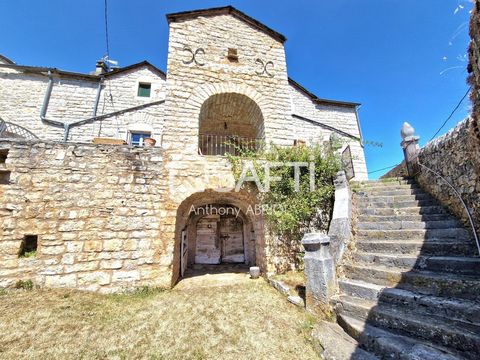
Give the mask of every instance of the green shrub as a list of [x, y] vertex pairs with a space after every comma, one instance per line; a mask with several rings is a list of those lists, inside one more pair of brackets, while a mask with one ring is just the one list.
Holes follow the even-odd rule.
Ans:
[[[306, 231], [315, 231], [328, 229], [333, 202], [334, 189], [333, 180], [340, 167], [340, 158], [337, 151], [340, 145], [337, 143], [324, 146], [320, 145], [287, 147], [280, 147], [272, 144], [268, 149], [257, 152], [237, 149], [239, 156], [227, 155], [231, 163], [236, 181], [240, 179], [246, 161], [252, 164], [262, 184], [265, 185], [265, 164], [274, 162], [289, 163], [297, 162], [308, 163], [308, 167], [299, 167], [299, 191], [294, 190], [294, 166], [279, 166], [270, 169], [270, 177], [279, 177], [279, 180], [271, 182], [269, 191], [263, 193], [256, 191], [253, 183], [243, 184], [243, 188], [250, 192], [254, 192], [260, 204], [264, 205], [264, 213], [266, 221], [273, 235], [283, 238], [295, 238], [298, 242]], [[309, 189], [311, 176], [309, 170], [312, 163], [314, 167], [314, 190]]]
[[33, 281], [29, 279], [30, 280], [20, 280], [15, 284], [15, 288], [17, 289], [32, 290], [34, 286]]
[[37, 252], [38, 251], [34, 250], [32, 251], [26, 252], [20, 257], [22, 257], [26, 258], [35, 257]]

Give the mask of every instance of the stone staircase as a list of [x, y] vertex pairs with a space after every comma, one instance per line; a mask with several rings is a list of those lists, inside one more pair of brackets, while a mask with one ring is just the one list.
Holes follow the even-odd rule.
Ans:
[[356, 249], [352, 251], [351, 258], [342, 265], [342, 276], [339, 280], [340, 294], [334, 297], [333, 302], [339, 325], [359, 343], [358, 358], [365, 358], [364, 349], [380, 359], [480, 359], [480, 263], [473, 236], [433, 198], [408, 179], [385, 181], [372, 181], [360, 183], [355, 195], [358, 220], [356, 226], [355, 243]]

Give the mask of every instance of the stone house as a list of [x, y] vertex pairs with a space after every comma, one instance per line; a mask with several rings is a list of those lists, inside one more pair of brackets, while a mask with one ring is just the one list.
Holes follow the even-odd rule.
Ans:
[[[248, 193], [222, 190], [234, 186], [231, 167], [224, 154], [235, 150], [231, 143], [255, 149], [262, 144], [272, 143], [284, 146], [329, 141], [333, 134], [342, 139], [355, 180], [367, 179], [367, 173], [357, 109], [360, 104], [319, 98], [288, 77], [283, 36], [231, 6], [166, 15], [170, 28], [167, 73], [146, 62], [111, 70], [100, 60], [94, 73], [84, 74], [43, 67], [19, 65], [0, 55], [0, 220], [0, 286], [12, 286], [20, 279], [30, 279], [39, 286], [55, 287], [64, 286], [104, 292], [139, 286], [172, 286], [191, 264], [231, 262], [259, 265], [264, 273], [288, 266], [264, 234], [262, 216], [252, 210], [257, 203]], [[143, 147], [146, 138], [157, 140], [154, 147]], [[32, 249], [37, 250], [34, 257], [23, 256]]]

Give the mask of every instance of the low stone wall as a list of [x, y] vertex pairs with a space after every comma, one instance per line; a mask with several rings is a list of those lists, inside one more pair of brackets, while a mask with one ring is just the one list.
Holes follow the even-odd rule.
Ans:
[[403, 177], [407, 177], [408, 175], [407, 169], [405, 165], [405, 161], [402, 161], [402, 163], [396, 166], [392, 169], [382, 176], [379, 178], [383, 179], [388, 178]]
[[[20, 280], [29, 280], [38, 286], [75, 288], [94, 291], [112, 292], [131, 287], [147, 286], [168, 287], [171, 282], [171, 255], [165, 250], [167, 244], [162, 243], [160, 232], [161, 211], [166, 188], [161, 148], [130, 148], [126, 146], [97, 146], [88, 144], [0, 141], [0, 147], [3, 157], [2, 172], [10, 171], [10, 180], [0, 186], [0, 287], [13, 286]], [[36, 236], [38, 243], [36, 255], [31, 257], [19, 257], [25, 236]]]
[[[476, 140], [472, 119], [466, 119], [445, 135], [430, 142], [419, 151], [419, 162], [443, 176], [446, 180], [452, 184], [462, 197], [470, 212], [478, 230], [480, 226], [480, 152], [475, 145]], [[417, 176], [417, 180], [421, 186], [435, 197], [453, 213], [467, 223], [468, 219], [465, 210], [460, 201], [446, 183], [440, 178], [424, 168], [420, 166], [420, 172]]]
[[472, 125], [477, 139], [476, 143], [477, 147], [480, 147], [480, 0], [475, 0], [471, 15], [470, 26], [470, 34], [471, 40], [469, 48], [469, 63], [468, 70], [470, 74], [468, 80], [472, 88], [470, 97], [472, 104], [472, 118], [473, 120]]

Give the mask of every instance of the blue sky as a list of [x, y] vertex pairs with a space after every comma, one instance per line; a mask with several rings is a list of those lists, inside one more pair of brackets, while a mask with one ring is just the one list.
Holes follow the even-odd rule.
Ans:
[[[400, 162], [402, 158], [399, 131], [404, 120], [410, 122], [421, 137], [421, 145], [429, 140], [453, 109], [467, 89], [465, 57], [468, 45], [468, 20], [471, 3], [466, 0], [278, 0], [248, 0], [227, 2], [218, 0], [189, 1], [143, 0], [109, 0], [110, 56], [124, 66], [146, 59], [165, 71], [167, 58], [168, 30], [165, 13], [228, 5], [232, 5], [286, 36], [286, 48], [289, 76], [320, 97], [358, 102], [362, 103], [360, 114], [364, 138], [369, 141], [383, 143], [383, 147], [365, 146], [368, 169], [372, 171]], [[0, 43], [0, 53], [23, 65], [50, 66], [72, 71], [87, 72], [92, 70], [97, 59], [105, 54], [105, 40], [103, 0], [64, 1], [0, 0], [0, 33], [5, 34]], [[468, 114], [470, 103], [466, 101], [441, 133], [445, 132]], [[371, 174], [372, 179], [380, 176], [384, 171]]]

